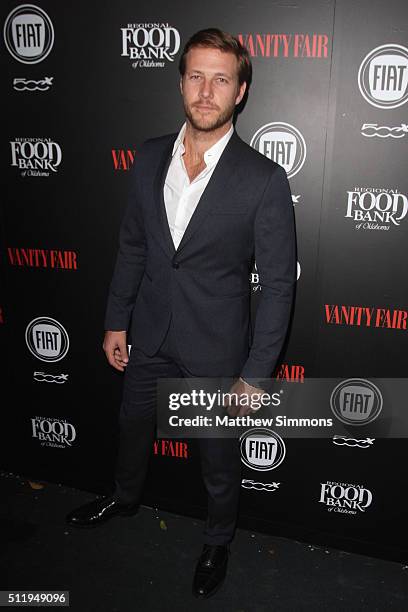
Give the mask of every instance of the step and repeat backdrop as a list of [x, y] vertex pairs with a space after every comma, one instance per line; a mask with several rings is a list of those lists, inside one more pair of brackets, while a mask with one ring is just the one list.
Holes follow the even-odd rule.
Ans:
[[[0, 326], [3, 381], [1, 469], [29, 478], [67, 485], [103, 495], [112, 489], [117, 446], [122, 375], [109, 367], [102, 352], [104, 311], [129, 184], [129, 171], [138, 161], [138, 151], [145, 139], [179, 131], [184, 119], [179, 89], [178, 61], [185, 41], [197, 30], [215, 26], [237, 35], [251, 55], [254, 74], [247, 104], [237, 120], [236, 131], [248, 144], [285, 167], [291, 187], [297, 228], [298, 270], [296, 301], [288, 339], [273, 377], [301, 391], [311, 378], [334, 379], [326, 414], [335, 423], [326, 438], [283, 436], [278, 427], [247, 432], [241, 444], [243, 471], [240, 526], [407, 561], [405, 464], [407, 445], [404, 436], [387, 435], [376, 426], [378, 418], [392, 419], [391, 389], [406, 376], [408, 283], [407, 278], [408, 179], [406, 150], [408, 143], [408, 10], [404, 0], [337, 0], [275, 3], [225, 0], [195, 7], [184, 2], [78, 2], [62, 3], [40, 0], [34, 4], [2, 2], [3, 41], [1, 50], [4, 128], [1, 145], [3, 186]], [[205, 516], [206, 498], [200, 476], [198, 450], [194, 440], [156, 439], [144, 503], [194, 516]], [[250, 277], [254, 321], [262, 287], [255, 264]]]

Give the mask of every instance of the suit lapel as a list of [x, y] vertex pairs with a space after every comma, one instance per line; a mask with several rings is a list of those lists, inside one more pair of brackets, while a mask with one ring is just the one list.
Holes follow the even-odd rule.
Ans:
[[167, 173], [172, 157], [172, 151], [177, 135], [176, 133], [164, 150], [156, 175], [154, 184], [155, 194], [155, 203], [157, 214], [158, 223], [163, 238], [165, 250], [171, 259], [176, 252], [175, 248], [168, 223], [167, 215], [164, 198], [164, 186]]
[[213, 207], [221, 200], [231, 195], [232, 189], [230, 184], [239, 155], [240, 138], [234, 131], [221, 156], [187, 226], [176, 252], [168, 223], [164, 197], [164, 186], [167, 173], [172, 157], [172, 150], [177, 134], [164, 151], [157, 173], [155, 184], [156, 191], [155, 198], [158, 209], [158, 217], [163, 233], [166, 250], [171, 258], [183, 249], [187, 243], [199, 228]]

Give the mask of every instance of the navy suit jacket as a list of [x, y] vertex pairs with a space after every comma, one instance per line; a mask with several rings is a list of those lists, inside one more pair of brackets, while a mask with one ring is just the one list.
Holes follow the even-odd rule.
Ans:
[[[243, 142], [235, 131], [228, 142], [191, 218], [179, 246], [175, 249], [168, 224], [163, 193], [164, 183], [177, 134], [151, 139], [143, 144], [132, 168], [132, 184], [128, 205], [121, 225], [119, 249], [109, 294], [105, 322], [105, 330], [130, 330], [130, 343], [152, 357], [164, 339], [172, 316], [179, 350], [184, 366], [196, 377], [240, 376], [252, 383], [270, 377], [281, 351], [289, 323], [296, 273], [296, 260], [294, 216], [290, 190], [285, 170]], [[251, 289], [248, 279], [255, 259], [261, 289], [252, 338], [250, 321]]]

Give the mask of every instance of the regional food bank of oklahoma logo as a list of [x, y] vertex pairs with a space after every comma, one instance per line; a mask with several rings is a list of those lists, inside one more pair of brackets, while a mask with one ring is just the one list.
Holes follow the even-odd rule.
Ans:
[[174, 62], [175, 56], [178, 52], [180, 47], [180, 35], [178, 30], [167, 23], [161, 23], [128, 23], [126, 27], [121, 28], [122, 42], [122, 49], [121, 56], [129, 58], [132, 62], [133, 69], [142, 68], [162, 68], [166, 65], [166, 61]]
[[257, 471], [268, 471], [276, 468], [283, 462], [286, 452], [286, 448], [283, 440], [278, 434], [271, 430], [264, 428], [258, 428], [246, 431], [240, 438], [240, 449], [242, 462], [248, 467]]
[[54, 31], [52, 23], [50, 19], [43, 9], [31, 4], [25, 4], [17, 7], [9, 13], [5, 21], [3, 33], [5, 44], [10, 54], [18, 61], [25, 64], [35, 64], [40, 62], [46, 58], [52, 49], [54, 41]]
[[397, 44], [386, 44], [377, 47], [368, 53], [361, 63], [358, 74], [358, 83], [360, 91], [365, 100], [373, 106], [378, 108], [391, 109], [401, 106], [408, 100], [408, 48]]
[[306, 144], [303, 136], [297, 128], [287, 123], [281, 122], [273, 122], [265, 125], [258, 129], [251, 140], [250, 145], [259, 152], [282, 166], [286, 172], [289, 179], [300, 171], [306, 159]]

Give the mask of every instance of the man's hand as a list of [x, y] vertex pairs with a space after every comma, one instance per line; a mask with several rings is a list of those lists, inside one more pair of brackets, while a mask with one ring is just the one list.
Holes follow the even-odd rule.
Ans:
[[[236, 394], [238, 397], [238, 403], [233, 395], [230, 402], [226, 397], [224, 401], [224, 406], [227, 407], [227, 412], [231, 417], [244, 416], [257, 412], [251, 408], [251, 396], [255, 394], [258, 396], [257, 399], [264, 393], [264, 390], [253, 386], [239, 379], [232, 385], [229, 394]], [[240, 398], [245, 396], [249, 396], [248, 401], [245, 397], [244, 404], [240, 406]]]
[[127, 348], [126, 335], [126, 331], [106, 331], [104, 339], [103, 348], [109, 363], [111, 366], [120, 371], [124, 371], [125, 368], [129, 361]]

